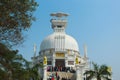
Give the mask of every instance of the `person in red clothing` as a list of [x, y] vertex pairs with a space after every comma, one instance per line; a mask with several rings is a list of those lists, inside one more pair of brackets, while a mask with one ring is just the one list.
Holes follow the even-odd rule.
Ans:
[[54, 77], [52, 76], [51, 80], [54, 80]]

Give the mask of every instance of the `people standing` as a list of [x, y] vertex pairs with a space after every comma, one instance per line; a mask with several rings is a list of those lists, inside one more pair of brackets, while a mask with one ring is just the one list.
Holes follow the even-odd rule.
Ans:
[[60, 78], [59, 74], [57, 77], [57, 80], [61, 79]]
[[54, 76], [52, 76], [51, 80], [54, 80]]
[[58, 75], [57, 71], [55, 75], [56, 75], [57, 78]]

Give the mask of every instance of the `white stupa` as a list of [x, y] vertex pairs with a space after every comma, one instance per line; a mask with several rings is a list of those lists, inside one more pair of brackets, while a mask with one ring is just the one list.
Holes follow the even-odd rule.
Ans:
[[[78, 44], [76, 40], [71, 36], [67, 34], [66, 33], [65, 31], [67, 23], [66, 16], [67, 18], [68, 14], [62, 13], [53, 13], [51, 14], [52, 18], [50, 21], [51, 22], [51, 26], [54, 32], [48, 36], [41, 42], [39, 55], [37, 56], [35, 61], [34, 62], [36, 63], [43, 62], [43, 57], [46, 56], [47, 58], [47, 66], [54, 66], [52, 67], [58, 66], [71, 67], [75, 69], [76, 68], [76, 64], [75, 59], [78, 58], [79, 62], [79, 66], [82, 65], [82, 67], [83, 67], [81, 72], [83, 73], [88, 67], [88, 62], [87, 51], [86, 51], [87, 49], [85, 48], [85, 52], [83, 58], [80, 54]], [[83, 76], [82, 76], [80, 77], [85, 77]]]

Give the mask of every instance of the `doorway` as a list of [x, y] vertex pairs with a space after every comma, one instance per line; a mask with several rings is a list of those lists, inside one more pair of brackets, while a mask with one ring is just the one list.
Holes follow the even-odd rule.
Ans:
[[55, 66], [65, 66], [65, 59], [56, 59]]

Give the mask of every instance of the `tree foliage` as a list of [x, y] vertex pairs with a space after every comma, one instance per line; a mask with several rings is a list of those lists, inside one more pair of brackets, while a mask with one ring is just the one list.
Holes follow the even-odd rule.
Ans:
[[86, 80], [90, 80], [96, 78], [94, 79], [100, 80], [104, 80], [102, 79], [107, 80], [112, 80], [110, 79], [111, 75], [111, 72], [107, 69], [109, 69], [109, 67], [105, 65], [102, 65], [100, 66], [94, 63], [93, 64], [93, 69], [90, 70], [85, 72], [84, 75], [86, 75]]
[[15, 76], [18, 74], [24, 69], [24, 65], [26, 61], [22, 56], [23, 55], [17, 54], [19, 52], [16, 50], [12, 50], [8, 49], [5, 45], [1, 44], [0, 45], [0, 74], [1, 72], [5, 73], [1, 75], [0, 78], [2, 80], [14, 80], [12, 79], [19, 76]]
[[31, 63], [32, 62], [28, 62], [26, 59], [25, 60], [21, 54], [18, 54], [18, 50], [11, 50], [5, 46], [6, 45], [0, 43], [0, 80], [39, 80], [40, 76], [39, 78], [38, 69], [38, 68], [42, 66], [39, 64], [34, 65], [36, 66], [30, 67]]
[[35, 20], [34, 16], [33, 18], [33, 13], [38, 5], [36, 1], [35, 3], [35, 0], [0, 0], [0, 41], [1, 43], [5, 43], [6, 45], [6, 43], [11, 45], [21, 43], [23, 40], [23, 34], [22, 36], [23, 31], [25, 31], [29, 29], [31, 25], [31, 22]]

